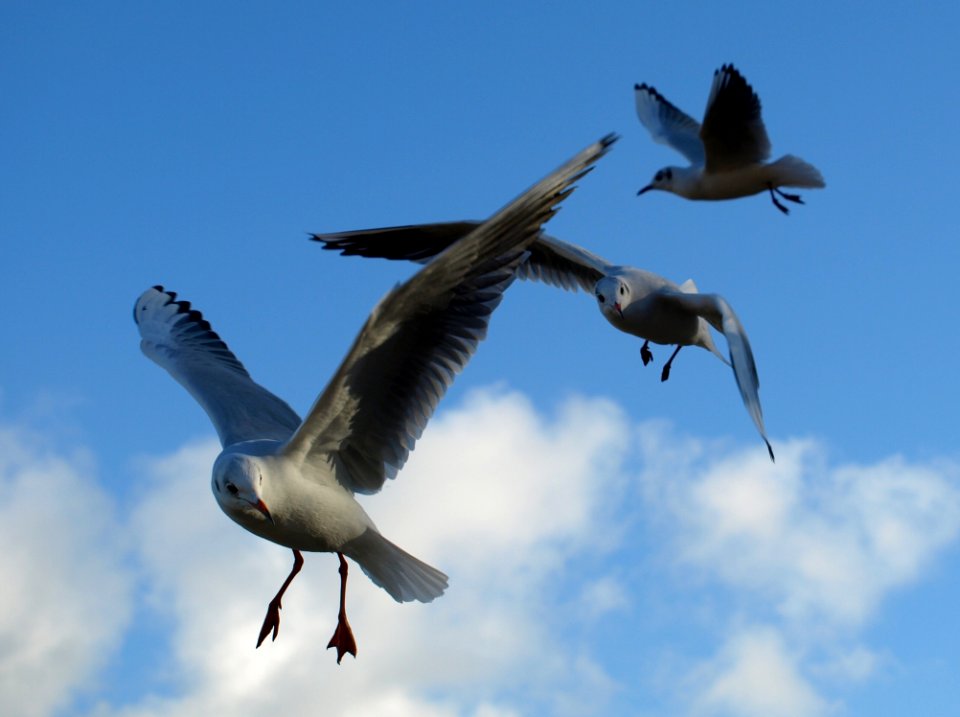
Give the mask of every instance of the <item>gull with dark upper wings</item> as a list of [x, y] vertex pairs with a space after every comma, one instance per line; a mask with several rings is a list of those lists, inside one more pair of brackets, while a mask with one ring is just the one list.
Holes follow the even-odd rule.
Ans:
[[[144, 354], [165, 369], [192, 394], [211, 418], [224, 448], [212, 467], [212, 490], [223, 512], [249, 531], [293, 550], [294, 567], [269, 605], [256, 646], [278, 633], [282, 597], [303, 563], [301, 551], [337, 552], [340, 566], [340, 604], [337, 627], [328, 647], [336, 647], [338, 664], [346, 652], [356, 655], [356, 644], [345, 613], [346, 556], [357, 562], [366, 575], [398, 601], [432, 601], [447, 589], [447, 575], [408, 554], [382, 536], [353, 495], [375, 493], [400, 470], [442, 396], [486, 335], [489, 320], [543, 225], [616, 138], [612, 134], [587, 148], [482, 224], [475, 225], [437, 259], [388, 293], [375, 307], [346, 356], [303, 422], [285, 402], [253, 381], [241, 363], [198, 312], [158, 285], [140, 295], [133, 309]], [[417, 515], [432, 508], [420, 505]]]
[[639, 190], [638, 195], [651, 190], [668, 191], [688, 199], [715, 200], [736, 198], [768, 191], [775, 206], [786, 215], [790, 212], [778, 197], [803, 205], [800, 195], [780, 191], [780, 186], [820, 188], [826, 186], [818, 169], [795, 156], [787, 155], [768, 163], [771, 147], [762, 118], [760, 99], [740, 73], [729, 63], [715, 71], [702, 125], [673, 105], [651, 86], [644, 83], [635, 85], [636, 114], [656, 142], [670, 146], [685, 156], [692, 165], [688, 167], [669, 166], [657, 171], [651, 183]]
[[[759, 397], [759, 381], [751, 347], [744, 329], [733, 309], [720, 295], [699, 293], [691, 279], [680, 286], [650, 271], [610, 263], [583, 248], [542, 234], [528, 249], [528, 257], [517, 266], [519, 278], [540, 281], [569, 290], [581, 289], [593, 293], [604, 317], [619, 330], [645, 339], [640, 351], [644, 366], [652, 360], [648, 342], [678, 346], [662, 369], [661, 380], [666, 382], [673, 360], [683, 345], [701, 346], [731, 366], [743, 403], [767, 447], [771, 460], [775, 457], [765, 431]], [[313, 235], [328, 250], [340, 251], [344, 255], [410, 260], [427, 263], [476, 227], [478, 222], [454, 222], [403, 226]], [[730, 359], [729, 363], [714, 345], [709, 326], [723, 333], [728, 344]]]

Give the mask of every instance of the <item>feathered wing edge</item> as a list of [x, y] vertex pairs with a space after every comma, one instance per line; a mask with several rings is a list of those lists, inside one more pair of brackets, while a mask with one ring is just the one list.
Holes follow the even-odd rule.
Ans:
[[760, 382], [751, 346], [745, 330], [733, 309], [722, 296], [715, 294], [707, 294], [676, 292], [669, 295], [671, 299], [687, 310], [694, 312], [724, 335], [727, 342], [731, 365], [742, 401], [755, 426], [765, 443], [771, 460], [775, 460], [774, 452], [766, 434], [759, 395]]
[[399, 285], [377, 305], [333, 378], [315, 402], [306, 420], [284, 449], [285, 454], [305, 461], [312, 456], [335, 463], [339, 480], [352, 491], [370, 493], [381, 489], [384, 479], [397, 473], [454, 376], [466, 363], [485, 334], [490, 315], [543, 226], [573, 189], [573, 184], [593, 167], [617, 138], [611, 134], [587, 148], [525, 192], [481, 226], [447, 248], [404, 284]]
[[[324, 250], [338, 251], [344, 256], [356, 256], [414, 261], [425, 265], [442, 251], [480, 226], [481, 222], [471, 221], [461, 221], [377, 228], [311, 235], [312, 239], [321, 243]], [[538, 281], [566, 290], [576, 291], [581, 289], [591, 294], [595, 284], [602, 276], [610, 263], [580, 247], [544, 234], [529, 247], [529, 256], [517, 269], [518, 279]]]
[[177, 299], [177, 294], [158, 285], [146, 290], [134, 304], [134, 318], [141, 335], [141, 350], [149, 358], [163, 368], [193, 396], [209, 416], [224, 447], [242, 441], [257, 439], [287, 440], [301, 423], [299, 417], [284, 401], [253, 381], [246, 369], [198, 310], [192, 308], [190, 302]]

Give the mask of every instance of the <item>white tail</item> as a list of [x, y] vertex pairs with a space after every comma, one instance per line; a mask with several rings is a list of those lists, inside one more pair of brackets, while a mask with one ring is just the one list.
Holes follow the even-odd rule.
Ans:
[[343, 545], [340, 551], [358, 563], [365, 574], [377, 585], [385, 590], [398, 602], [418, 601], [429, 602], [443, 594], [448, 585], [448, 578], [445, 574], [407, 553], [374, 530], [368, 529], [365, 533]]
[[825, 188], [825, 182], [820, 172], [816, 167], [793, 155], [785, 155], [769, 166], [774, 172], [777, 186], [784, 186], [818, 188]]

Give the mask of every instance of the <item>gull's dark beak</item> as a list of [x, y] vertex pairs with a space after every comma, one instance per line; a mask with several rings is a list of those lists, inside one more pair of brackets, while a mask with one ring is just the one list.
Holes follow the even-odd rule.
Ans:
[[652, 185], [647, 185], [641, 189], [637, 192], [637, 196], [639, 196], [650, 190], [654, 188]]
[[262, 513], [267, 520], [272, 524], [274, 524], [274, 521], [266, 505], [261, 498], [253, 506]]

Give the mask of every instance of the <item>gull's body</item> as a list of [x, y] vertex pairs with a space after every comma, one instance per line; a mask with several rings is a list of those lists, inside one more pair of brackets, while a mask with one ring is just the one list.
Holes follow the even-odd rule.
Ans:
[[786, 214], [789, 210], [777, 200], [778, 196], [796, 203], [803, 203], [799, 195], [781, 192], [780, 186], [818, 188], [825, 186], [822, 176], [815, 167], [792, 155], [786, 155], [768, 164], [771, 147], [762, 118], [759, 98], [740, 73], [731, 65], [724, 65], [715, 72], [702, 126], [668, 101], [654, 88], [646, 84], [635, 84], [635, 101], [638, 118], [657, 142], [674, 148], [691, 162], [687, 167], [670, 166], [657, 171], [652, 182], [640, 190], [638, 195], [654, 189], [667, 191], [691, 200], [721, 200], [748, 196], [768, 191], [775, 206]]
[[[701, 346], [731, 366], [744, 404], [773, 459], [773, 452], [765, 431], [759, 397], [759, 381], [751, 348], [745, 331], [734, 311], [720, 295], [698, 293], [692, 279], [678, 285], [659, 275], [637, 268], [613, 264], [583, 248], [542, 234], [528, 249], [528, 257], [516, 267], [519, 278], [540, 281], [569, 290], [581, 289], [593, 293], [603, 316], [619, 330], [645, 339], [641, 354], [644, 365], [652, 359], [646, 342], [678, 346], [664, 367], [661, 380], [667, 379], [672, 361], [681, 346]], [[336, 250], [346, 255], [427, 261], [476, 226], [477, 222], [466, 221], [394, 227], [314, 235], [329, 250]], [[723, 333], [728, 343], [730, 360], [726, 360], [714, 345], [709, 326]]]
[[212, 468], [212, 490], [223, 512], [252, 533], [294, 550], [294, 568], [269, 607], [257, 645], [269, 634], [277, 635], [281, 597], [303, 563], [299, 550], [338, 552], [341, 566], [341, 612], [331, 646], [338, 648], [338, 662], [346, 652], [357, 653], [344, 608], [346, 556], [356, 561], [370, 578], [398, 601], [431, 601], [447, 589], [447, 576], [386, 540], [354, 497], [354, 493], [375, 493], [402, 467], [444, 392], [484, 338], [491, 315], [514, 278], [526, 251], [572, 187], [615, 140], [611, 135], [583, 151], [483, 224], [477, 226], [409, 280], [390, 291], [374, 309], [348, 353], [303, 422], [286, 403], [256, 383], [199, 312], [160, 287], [149, 288], [135, 303], [134, 316], [141, 334], [143, 352], [171, 374], [198, 400], [213, 422], [224, 448]]

